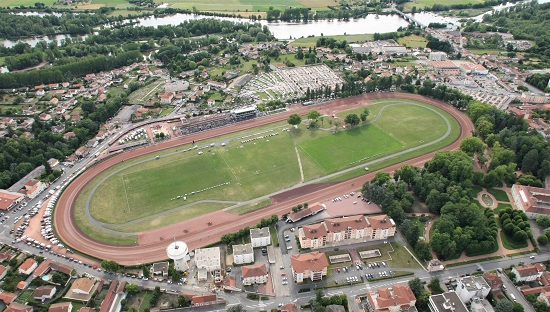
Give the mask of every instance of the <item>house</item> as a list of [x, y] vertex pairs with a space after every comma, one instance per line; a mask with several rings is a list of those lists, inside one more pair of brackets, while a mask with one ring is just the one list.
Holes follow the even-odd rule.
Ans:
[[297, 306], [293, 303], [289, 303], [280, 307], [280, 311], [283, 312], [298, 312], [298, 310]]
[[325, 205], [320, 203], [316, 203], [312, 205], [311, 205], [296, 212], [291, 213], [288, 217], [289, 222], [296, 222], [306, 217], [314, 215], [326, 209]]
[[242, 267], [242, 271], [243, 285], [262, 284], [266, 283], [268, 278], [268, 270], [265, 264], [261, 263], [263, 264], [259, 264], [244, 266]]
[[33, 293], [33, 298], [42, 302], [43, 302], [52, 298], [54, 298], [53, 297], [57, 290], [54, 286], [49, 285], [47, 286], [40, 286], [35, 289]]
[[168, 262], [157, 262], [159, 263], [154, 263], [151, 268], [151, 272], [153, 275], [157, 275], [168, 276], [168, 272], [169, 264]]
[[464, 303], [460, 299], [458, 295], [453, 291], [452, 291], [430, 296], [428, 304], [429, 310], [432, 312], [467, 312], [469, 311]]
[[6, 275], [8, 271], [8, 268], [4, 267], [6, 266], [0, 265], [0, 280], [2, 280]]
[[7, 305], [8, 304], [12, 302], [16, 299], [17, 295], [11, 292], [0, 290], [0, 301]]
[[346, 309], [341, 305], [329, 305], [325, 307], [325, 312], [346, 312]]
[[173, 100], [175, 96], [175, 93], [173, 92], [164, 92], [158, 94], [159, 100], [161, 104], [170, 104]]
[[251, 243], [253, 248], [262, 247], [267, 246], [271, 244], [271, 237], [269, 227], [265, 227], [261, 228], [251, 228], [250, 231]]
[[328, 262], [327, 258], [324, 253], [318, 252], [312, 252], [305, 254], [295, 254], [291, 256], [291, 261], [293, 278], [296, 283], [302, 283], [304, 279], [308, 278], [312, 281], [322, 280], [323, 277], [327, 275]]
[[18, 270], [19, 274], [28, 275], [32, 273], [37, 267], [38, 265], [37, 261], [31, 258], [27, 258], [19, 267]]
[[512, 196], [516, 207], [517, 207], [525, 212], [529, 218], [534, 219], [539, 215], [550, 215], [550, 190], [541, 188], [520, 185], [518, 184], [514, 184], [511, 189]]
[[499, 277], [497, 273], [490, 272], [486, 272], [482, 275], [485, 280], [491, 289], [491, 291], [498, 291], [502, 289], [503, 283], [502, 279]]
[[546, 303], [546, 305], [550, 305], [550, 292], [548, 291], [544, 291], [546, 292], [541, 292], [538, 297], [537, 296], [538, 301]]
[[468, 276], [457, 279], [457, 286], [455, 291], [463, 303], [469, 304], [474, 298], [480, 299], [485, 299], [490, 292], [491, 288], [483, 277], [479, 276]]
[[109, 288], [106, 296], [100, 308], [100, 312], [118, 312], [122, 309], [121, 301], [125, 299], [126, 295], [125, 288], [127, 283], [123, 281], [119, 283], [119, 280], [114, 280], [111, 284]]
[[49, 259], [48, 259], [39, 264], [38, 267], [34, 270], [33, 275], [35, 277], [40, 277], [46, 273], [50, 268], [51, 262], [53, 262]]
[[243, 244], [237, 245], [232, 245], [233, 253], [234, 264], [239, 264], [237, 265], [248, 263], [253, 263], [254, 261], [254, 253], [253, 248], [251, 243], [247, 244]]
[[0, 250], [0, 262], [9, 261], [17, 256], [17, 254], [10, 249], [3, 249], [5, 250]]
[[50, 167], [52, 167], [52, 168], [57, 166], [59, 164], [59, 160], [54, 158], [50, 158], [47, 162]]
[[9, 210], [20, 202], [24, 197], [22, 194], [8, 191], [6, 190], [0, 190], [0, 209], [1, 211], [5, 211]]
[[45, 91], [42, 89], [40, 89], [35, 92], [36, 97], [41, 97], [45, 95]]
[[515, 282], [528, 282], [536, 280], [542, 275], [545, 270], [544, 264], [537, 263], [535, 264], [528, 264], [520, 266], [516, 266], [512, 268], [511, 272], [515, 273]]
[[208, 306], [219, 303], [219, 300], [215, 294], [206, 294], [204, 295], [195, 295], [191, 297], [191, 303], [193, 307]]
[[195, 254], [194, 258], [198, 273], [198, 280], [203, 281], [207, 279], [208, 272], [213, 273], [213, 272], [221, 270], [221, 262], [220, 247], [213, 247], [211, 248], [200, 248], [195, 250]]
[[87, 295], [91, 294], [93, 288], [94, 288], [95, 284], [95, 280], [88, 278], [80, 278], [75, 280], [69, 291], [71, 292], [71, 291], [77, 294], [83, 294]]
[[444, 267], [441, 262], [437, 259], [433, 259], [429, 261], [427, 267], [428, 271], [433, 272], [441, 271], [444, 270]]
[[207, 105], [211, 107], [214, 106], [215, 106], [215, 101], [216, 103], [215, 99], [211, 98], [210, 97], [207, 101]]
[[42, 192], [47, 186], [46, 184], [41, 182], [41, 181], [33, 179], [30, 179], [30, 180], [26, 182], [22, 189], [19, 190], [19, 193], [26, 195], [28, 198], [32, 199], [34, 198]]
[[68, 132], [63, 135], [63, 138], [66, 140], [71, 139], [69, 138], [75, 137], [75, 133], [71, 131], [72, 132]]
[[87, 150], [85, 146], [83, 146], [79, 147], [75, 152], [75, 154], [77, 157], [81, 157], [85, 156]]
[[12, 303], [3, 311], [6, 312], [32, 312], [34, 307], [26, 305], [17, 303]]
[[53, 304], [49, 307], [48, 312], [72, 312], [73, 306], [71, 302], [60, 302], [62, 303], [57, 303]]
[[52, 270], [60, 272], [65, 274], [69, 276], [73, 275], [71, 274], [73, 269], [70, 267], [66, 265], [53, 261], [50, 266]]
[[410, 287], [398, 284], [394, 284], [391, 288], [381, 288], [367, 293], [367, 306], [369, 311], [402, 311], [415, 306], [416, 299]]
[[48, 121], [52, 119], [51, 115], [49, 114], [43, 113], [39, 115], [39, 119], [42, 121]]
[[20, 290], [24, 290], [28, 288], [29, 284], [29, 283], [25, 281], [21, 281], [16, 285], [16, 289]]
[[316, 249], [325, 246], [330, 243], [333, 244], [338, 244], [368, 241], [386, 239], [395, 235], [396, 230], [396, 226], [394, 221], [386, 215], [372, 216], [366, 217], [362, 215], [356, 215], [340, 218], [326, 219], [320, 223], [311, 225], [306, 225], [298, 229], [298, 237], [302, 248]]

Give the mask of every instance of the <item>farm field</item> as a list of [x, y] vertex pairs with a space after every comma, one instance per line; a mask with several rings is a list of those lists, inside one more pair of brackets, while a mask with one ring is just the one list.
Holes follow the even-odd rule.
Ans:
[[157, 3], [168, 3], [170, 7], [174, 8], [189, 9], [195, 8], [201, 11], [238, 12], [250, 12], [267, 11], [271, 6], [275, 9], [283, 10], [288, 7], [304, 7], [300, 2], [293, 0], [277, 0], [273, 1], [261, 0], [230, 0], [226, 1], [214, 0], [201, 0], [197, 1], [185, 0], [172, 0], [164, 1], [156, 0]]
[[[283, 132], [283, 128], [290, 128], [285, 122], [275, 123], [244, 132], [224, 136], [201, 142], [199, 146], [210, 146], [201, 154], [188, 145], [160, 152], [156, 154], [129, 160], [98, 175], [81, 193], [75, 205], [75, 218], [80, 227], [93, 238], [104, 241], [106, 236], [116, 236], [117, 243], [130, 243], [135, 240], [134, 232], [161, 227], [229, 207], [241, 202], [251, 201], [249, 205], [238, 207], [236, 213], [242, 213], [266, 202], [259, 197], [297, 185], [302, 181], [298, 157], [300, 157], [305, 182], [355, 165], [441, 138], [448, 129], [447, 122], [455, 119], [428, 105], [413, 101], [402, 100], [386, 101], [382, 100], [369, 107], [372, 123], [335, 133], [321, 129], [309, 131], [303, 123], [298, 129]], [[126, 235], [101, 234], [102, 230], [95, 227], [93, 222], [99, 222], [106, 228], [130, 234]], [[90, 201], [89, 211], [94, 221], [86, 218], [85, 203], [89, 197]], [[240, 141], [270, 134], [276, 135], [246, 143]], [[451, 123], [453, 141], [458, 134], [455, 123]], [[429, 128], [422, 126], [429, 124]]]
[[431, 7], [435, 4], [451, 5], [458, 4], [464, 4], [473, 3], [471, 4], [481, 3], [485, 1], [483, 0], [447, 0], [443, 1], [431, 0], [417, 0], [419, 1], [409, 2], [405, 3], [404, 5], [410, 12], [410, 9], [415, 5], [418, 10], [422, 10], [425, 6]]
[[403, 37], [398, 39], [398, 43], [407, 47], [414, 48], [425, 48], [428, 42], [424, 37], [416, 35], [412, 35]]

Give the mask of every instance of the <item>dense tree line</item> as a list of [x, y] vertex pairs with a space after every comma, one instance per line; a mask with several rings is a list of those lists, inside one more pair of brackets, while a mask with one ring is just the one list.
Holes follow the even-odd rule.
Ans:
[[121, 53], [115, 56], [100, 56], [68, 60], [66, 64], [44, 68], [32, 71], [19, 72], [0, 74], [0, 89], [27, 87], [43, 84], [54, 83], [66, 81], [70, 81], [74, 78], [83, 76], [90, 73], [95, 73], [122, 67], [135, 62], [141, 61], [143, 57], [139, 51], [130, 51]]
[[110, 23], [118, 19], [103, 14], [77, 14], [65, 13], [59, 16], [51, 14], [47, 14], [43, 16], [33, 15], [19, 15], [7, 13], [0, 13], [0, 37], [5, 39], [12, 38], [46, 35], [65, 34], [88, 34], [92, 32], [94, 27], [97, 26]]
[[474, 9], [478, 9], [495, 6], [506, 3], [511, 2], [513, 3], [522, 1], [520, 0], [486, 0], [479, 3], [474, 3], [454, 4], [450, 5], [440, 4], [439, 3], [435, 4], [431, 7], [426, 6], [422, 9], [425, 11], [444, 11], [455, 10]]
[[545, 92], [550, 92], [550, 88], [549, 84], [550, 80], [550, 73], [540, 74], [537, 73], [530, 76], [526, 78], [526, 82]]
[[483, 138], [489, 148], [491, 148], [491, 161], [488, 167], [490, 170], [484, 180], [487, 186], [501, 185], [501, 180], [509, 184], [515, 182], [515, 172], [516, 167], [525, 173], [543, 180], [550, 174], [550, 145], [537, 131], [533, 130], [528, 131], [528, 125], [524, 120], [490, 105], [476, 101], [472, 101], [467, 109], [468, 114], [476, 126], [476, 134]]

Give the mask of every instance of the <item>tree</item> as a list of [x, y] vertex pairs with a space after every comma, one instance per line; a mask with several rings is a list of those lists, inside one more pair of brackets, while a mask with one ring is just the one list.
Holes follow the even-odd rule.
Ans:
[[127, 284], [125, 288], [129, 295], [134, 295], [138, 293], [139, 293], [139, 288], [137, 284]]
[[115, 272], [119, 270], [120, 266], [117, 262], [113, 261], [102, 260], [101, 266], [105, 269], [109, 271]]
[[438, 293], [443, 292], [443, 289], [441, 287], [439, 278], [435, 277], [433, 277], [430, 281], [428, 285], [429, 288], [434, 292]]
[[191, 301], [188, 297], [184, 296], [179, 296], [178, 299], [178, 307], [189, 307], [191, 305]]
[[432, 259], [432, 255], [430, 249], [429, 244], [422, 240], [418, 240], [414, 248], [414, 250], [419, 259], [423, 260], [424, 261], [428, 261]]
[[460, 149], [470, 156], [472, 156], [476, 153], [480, 153], [482, 152], [484, 148], [484, 144], [483, 143], [479, 138], [475, 137], [467, 137], [463, 139], [462, 139], [460, 143]]
[[345, 117], [344, 121], [347, 122], [345, 123], [351, 126], [349, 127], [353, 127], [359, 124], [360, 122], [360, 121], [359, 117], [355, 114], [349, 114]]
[[408, 284], [412, 291], [415, 296], [416, 297], [418, 298], [424, 288], [422, 284], [420, 279], [417, 277], [408, 282]]
[[228, 308], [227, 311], [228, 312], [246, 312], [246, 311], [243, 306], [239, 304], [240, 305], [235, 305]]
[[503, 299], [498, 301], [494, 308], [495, 312], [514, 312], [514, 310], [512, 302], [506, 299]]
[[545, 246], [548, 244], [548, 240], [549, 241], [547, 236], [543, 234], [542, 234], [537, 237], [537, 241], [540, 245]]
[[550, 217], [549, 217], [546, 215], [539, 215], [536, 219], [536, 223], [540, 226], [544, 228], [546, 228], [550, 227]]
[[287, 122], [291, 125], [295, 126], [300, 124], [301, 122], [301, 117], [299, 115], [295, 114], [291, 114], [288, 119]]
[[314, 110], [312, 110], [307, 113], [307, 118], [312, 121], [315, 120], [317, 120], [321, 115], [318, 111]]

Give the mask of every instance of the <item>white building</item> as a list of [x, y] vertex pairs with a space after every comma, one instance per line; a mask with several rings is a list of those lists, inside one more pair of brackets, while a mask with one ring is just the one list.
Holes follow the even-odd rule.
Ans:
[[457, 280], [457, 286], [455, 291], [457, 295], [458, 295], [462, 302], [466, 303], [470, 303], [473, 298], [485, 299], [491, 290], [491, 288], [488, 284], [483, 277], [479, 276], [474, 277], [470, 276], [468, 277], [464, 277]]
[[265, 264], [254, 264], [256, 265], [243, 266], [242, 271], [243, 285], [262, 284], [266, 283], [268, 278], [268, 270]]
[[233, 252], [234, 264], [236, 264], [241, 265], [239, 264], [253, 263], [254, 261], [254, 253], [253, 249], [252, 244], [248, 243], [250, 244], [232, 245]]
[[261, 247], [270, 245], [271, 243], [271, 239], [269, 227], [259, 228], [251, 228], [250, 231], [251, 243], [253, 248]]
[[527, 282], [534, 281], [541, 277], [545, 270], [545, 268], [542, 264], [538, 263], [536, 264], [530, 264], [521, 266], [517, 266], [513, 267], [511, 271], [515, 274], [515, 282]]
[[429, 55], [429, 60], [432, 61], [443, 61], [447, 60], [447, 54], [444, 52], [431, 52]]
[[311, 253], [303, 254], [295, 254], [291, 256], [291, 262], [292, 268], [293, 278], [296, 283], [301, 283], [308, 278], [312, 281], [322, 280], [323, 277], [327, 275], [328, 261], [326, 255], [322, 253], [316, 251]]
[[219, 247], [213, 247], [211, 248], [200, 248], [195, 250], [195, 254], [194, 258], [198, 273], [198, 277], [199, 281], [203, 281], [207, 279], [209, 271], [211, 274], [217, 271], [221, 270], [220, 249]]
[[460, 299], [458, 295], [453, 291], [449, 291], [451, 292], [446, 292], [442, 294], [434, 295], [430, 296], [428, 305], [430, 312], [447, 312], [451, 311], [456, 312], [467, 312], [468, 310], [464, 303]]

